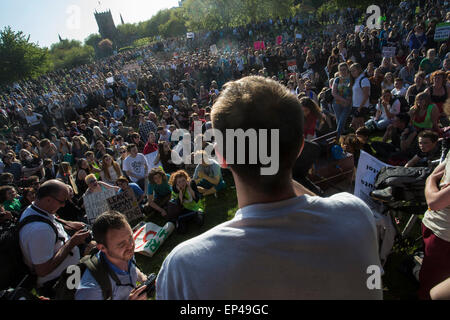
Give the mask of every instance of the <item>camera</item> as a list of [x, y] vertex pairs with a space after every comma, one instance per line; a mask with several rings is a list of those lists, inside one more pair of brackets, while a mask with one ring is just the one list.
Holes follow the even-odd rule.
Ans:
[[153, 273], [148, 276], [146, 281], [143, 283], [141, 287], [143, 286], [147, 286], [147, 287], [140, 295], [147, 293], [147, 297], [152, 297], [155, 291], [155, 282], [157, 277], [156, 274]]
[[92, 230], [91, 230], [90, 226], [87, 225], [86, 224], [82, 230], [84, 232], [89, 231], [89, 235], [88, 236], [85, 240], [85, 243], [88, 244], [93, 240]]

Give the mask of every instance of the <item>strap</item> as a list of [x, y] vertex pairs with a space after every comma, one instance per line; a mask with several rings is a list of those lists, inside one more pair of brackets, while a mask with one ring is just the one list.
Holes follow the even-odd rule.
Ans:
[[49, 220], [48, 219], [38, 215], [32, 215], [25, 218], [21, 221], [19, 223], [18, 228], [18, 232], [26, 225], [35, 222], [41, 222], [46, 224], [50, 226], [55, 233], [56, 237], [55, 243], [59, 240], [60, 240], [64, 243], [65, 243], [65, 239], [61, 237], [59, 237], [59, 234], [57, 229], [55, 225]]
[[[110, 300], [112, 297], [112, 289], [110, 280], [109, 275], [114, 272], [110, 272], [109, 268], [104, 261], [102, 261], [95, 255], [87, 256], [83, 257], [80, 261], [82, 263], [87, 267], [96, 281], [100, 286], [103, 296], [104, 300]], [[114, 282], [117, 278], [115, 279], [113, 278]]]

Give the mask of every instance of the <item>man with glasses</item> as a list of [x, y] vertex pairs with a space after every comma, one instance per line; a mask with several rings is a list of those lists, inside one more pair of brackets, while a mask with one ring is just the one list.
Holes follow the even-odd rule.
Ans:
[[[21, 248], [25, 263], [29, 268], [31, 272], [37, 275], [37, 285], [39, 293], [44, 296], [51, 298], [54, 294], [52, 288], [59, 276], [68, 266], [77, 264], [80, 259], [80, 252], [77, 246], [83, 244], [89, 235], [89, 231], [83, 231], [85, 224], [78, 222], [69, 222], [55, 218], [56, 212], [62, 207], [64, 207], [69, 195], [69, 190], [67, 185], [60, 181], [56, 180], [51, 180], [44, 183], [37, 192], [35, 201], [23, 213], [19, 221], [22, 222], [32, 216], [38, 216], [41, 218], [48, 219], [49, 223], [38, 221], [27, 223], [20, 231], [19, 235]], [[64, 226], [72, 230], [76, 231], [71, 238], [64, 229]]]
[[[107, 297], [112, 300], [147, 300], [146, 286], [137, 287], [137, 282], [144, 283], [148, 278], [137, 268], [134, 258], [135, 243], [133, 237], [133, 232], [124, 215], [117, 212], [111, 211], [100, 215], [93, 224], [93, 236], [97, 244], [97, 248], [99, 252], [96, 256], [102, 267], [97, 270], [107, 270], [107, 276], [111, 283], [111, 296]], [[75, 300], [104, 300], [106, 298], [103, 294], [102, 288], [96, 279], [87, 268], [82, 276], [80, 284], [75, 294]]]

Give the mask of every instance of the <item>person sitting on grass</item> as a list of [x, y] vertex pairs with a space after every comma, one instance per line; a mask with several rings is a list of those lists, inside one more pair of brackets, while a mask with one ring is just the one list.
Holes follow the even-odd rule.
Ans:
[[147, 192], [148, 201], [144, 207], [144, 211], [146, 215], [151, 215], [154, 211], [160, 212], [163, 217], [167, 216], [166, 208], [172, 194], [172, 190], [169, 183], [170, 175], [165, 173], [162, 168], [158, 167], [151, 170], [148, 176], [148, 180], [149, 182]]
[[197, 151], [194, 156], [195, 159], [201, 159], [201, 164], [197, 165], [194, 174], [193, 179], [197, 185], [200, 193], [204, 196], [210, 195], [214, 194], [217, 199], [217, 192], [218, 192], [226, 188], [226, 184], [223, 179], [220, 165], [215, 161], [213, 159], [209, 159], [205, 151]]
[[384, 89], [379, 102], [376, 107], [376, 116], [369, 120], [365, 124], [366, 127], [372, 130], [385, 130], [393, 121], [396, 115], [400, 113], [401, 105], [400, 100], [396, 99], [392, 102], [392, 95], [390, 90]]
[[429, 130], [425, 130], [420, 132], [418, 136], [418, 141], [419, 151], [414, 156], [404, 167], [428, 167], [431, 161], [439, 159], [441, 154], [440, 150], [440, 146], [438, 143], [439, 136], [436, 132]]
[[189, 177], [188, 173], [183, 170], [179, 170], [171, 175], [169, 182], [172, 188], [172, 198], [169, 204], [168, 215], [167, 217], [168, 221], [173, 222], [176, 226], [178, 231], [183, 232], [185, 227], [183, 223], [180, 223], [180, 219], [189, 216], [196, 217], [197, 223], [201, 226], [204, 220], [204, 216], [203, 209], [200, 204], [201, 195], [195, 181]]
[[369, 144], [370, 130], [366, 127], [361, 127], [357, 129], [355, 133], [358, 140], [360, 141], [361, 145], [361, 150], [362, 150], [371, 155], [374, 153], [370, 143]]
[[141, 203], [144, 199], [145, 195], [142, 189], [135, 183], [129, 183], [128, 179], [126, 177], [122, 176], [117, 179], [116, 183], [119, 188], [120, 186], [120, 190], [118, 192], [119, 194], [125, 192], [126, 192], [132, 197], [133, 193], [138, 203]]

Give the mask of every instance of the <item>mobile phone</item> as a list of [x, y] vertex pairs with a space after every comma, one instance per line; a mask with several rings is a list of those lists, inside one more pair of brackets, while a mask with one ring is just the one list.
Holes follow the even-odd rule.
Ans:
[[147, 296], [150, 297], [152, 296], [155, 290], [155, 282], [157, 277], [156, 274], [153, 273], [147, 277], [147, 279], [138, 289], [144, 286], [146, 286], [148, 287], [139, 294], [142, 295], [147, 292]]

